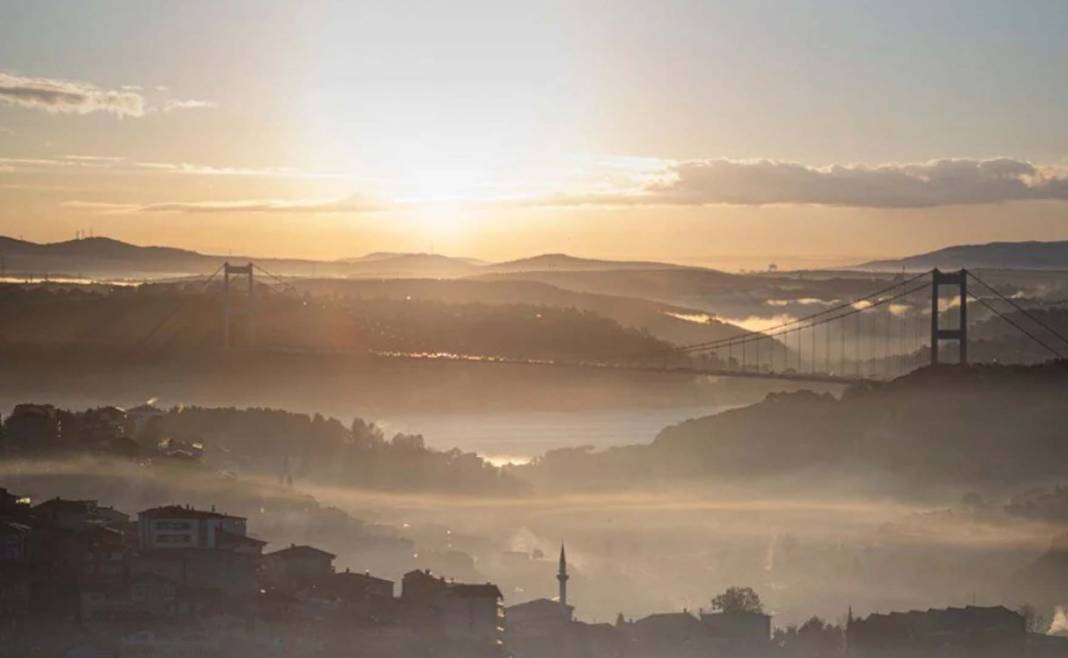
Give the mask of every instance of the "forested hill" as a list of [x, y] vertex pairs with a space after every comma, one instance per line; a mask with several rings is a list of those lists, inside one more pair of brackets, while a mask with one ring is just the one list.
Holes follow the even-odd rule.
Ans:
[[169, 469], [179, 465], [195, 473], [216, 472], [300, 486], [337, 486], [408, 493], [419, 492], [514, 495], [525, 490], [527, 486], [470, 452], [437, 450], [427, 447], [421, 435], [399, 433], [388, 438], [379, 427], [358, 417], [348, 426], [333, 418], [265, 408], [176, 407], [160, 412], [142, 425], [134, 422], [115, 406], [73, 411], [40, 404], [18, 405], [0, 427], [0, 463], [6, 460], [76, 460], [81, 457], [116, 458]]
[[554, 451], [516, 473], [543, 486], [561, 487], [580, 483], [592, 487], [748, 483], [784, 478], [803, 478], [815, 488], [845, 483], [906, 496], [936, 487], [1000, 487], [1042, 482], [1062, 477], [1067, 468], [1065, 401], [1068, 397], [1068, 363], [1061, 362], [1029, 367], [991, 366], [925, 368], [890, 383], [867, 385], [849, 390], [841, 399], [809, 392], [771, 395], [761, 403], [665, 428], [652, 444], [595, 452], [584, 449]]
[[[257, 296], [256, 346], [263, 350], [366, 354], [372, 352], [462, 354], [517, 359], [606, 360], [629, 354], [664, 353], [670, 346], [642, 329], [624, 327], [615, 320], [585, 309], [522, 304], [445, 303], [434, 299], [410, 297], [362, 299], [304, 298], [292, 295], [270, 294], [265, 290]], [[0, 317], [19, 319], [0, 325], [0, 350], [22, 345], [32, 349], [80, 348], [126, 350], [204, 351], [222, 343], [222, 301], [218, 288], [205, 289], [201, 284], [177, 285], [158, 284], [135, 287], [26, 287], [0, 284]], [[234, 314], [233, 344], [243, 346], [248, 334], [243, 317]]]

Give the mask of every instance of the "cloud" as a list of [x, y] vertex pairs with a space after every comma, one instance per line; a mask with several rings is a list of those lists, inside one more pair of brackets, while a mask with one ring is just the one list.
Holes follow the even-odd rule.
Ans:
[[159, 203], [143, 206], [138, 209], [143, 212], [213, 213], [226, 212], [280, 213], [300, 212], [305, 213], [355, 213], [381, 211], [381, 206], [356, 196], [341, 199], [327, 200], [251, 200]]
[[189, 109], [194, 109], [213, 108], [218, 107], [216, 103], [209, 101], [191, 99], [183, 100], [172, 99], [165, 102], [161, 108], [161, 112], [171, 112], [176, 110]]
[[747, 205], [794, 204], [883, 208], [913, 208], [968, 204], [983, 204], [1036, 199], [1068, 200], [1068, 172], [1062, 168], [1006, 158], [984, 160], [962, 159], [942, 159], [919, 163], [868, 165], [836, 165], [821, 167], [771, 160], [732, 160], [724, 159], [681, 161], [668, 164], [661, 176], [637, 190], [579, 195], [564, 195], [531, 200], [537, 205], [695, 205], [718, 204]]
[[155, 203], [147, 205], [74, 200], [59, 204], [64, 207], [90, 210], [105, 213], [141, 212], [198, 214], [203, 213], [363, 213], [380, 211], [385, 207], [359, 195], [355, 195], [339, 199], [292, 199], [288, 200], [268, 199]]
[[[169, 113], [176, 110], [213, 108], [217, 105], [212, 101], [193, 99], [170, 99], [149, 103], [141, 93], [144, 89], [141, 85], [131, 84], [123, 85], [117, 90], [102, 89], [88, 82], [46, 78], [27, 77], [0, 72], [0, 101], [10, 105], [41, 110], [52, 113], [88, 114], [94, 112], [109, 112], [118, 116], [142, 117], [151, 112]], [[155, 86], [154, 91], [163, 93], [169, 90], [164, 86]]]
[[350, 175], [338, 172], [309, 171], [286, 167], [267, 167], [259, 168], [237, 167], [224, 167], [180, 162], [176, 163], [132, 161], [122, 156], [92, 155], [65, 155], [61, 157], [43, 158], [0, 158], [0, 163], [22, 172], [70, 172], [80, 169], [89, 169], [96, 173], [121, 174], [153, 173], [198, 176], [222, 176], [303, 179], [351, 179]]
[[86, 114], [94, 112], [112, 113], [119, 117], [143, 117], [145, 112], [145, 100], [137, 91], [102, 89], [88, 82], [73, 81], [47, 78], [22, 77], [0, 72], [0, 102], [10, 105], [56, 113]]

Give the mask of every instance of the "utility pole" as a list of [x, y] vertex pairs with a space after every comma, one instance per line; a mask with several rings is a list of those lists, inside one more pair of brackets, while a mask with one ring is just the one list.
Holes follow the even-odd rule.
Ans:
[[[964, 268], [956, 272], [942, 272], [936, 267], [932, 272], [931, 333], [931, 366], [939, 366], [939, 351], [940, 341], [947, 340], [954, 340], [958, 342], [959, 350], [959, 364], [964, 365], [968, 363], [967, 344], [967, 272]], [[942, 285], [951, 286], [956, 286], [958, 290], [958, 329], [942, 329], [940, 325], [939, 303], [940, 297], [940, 289]]]

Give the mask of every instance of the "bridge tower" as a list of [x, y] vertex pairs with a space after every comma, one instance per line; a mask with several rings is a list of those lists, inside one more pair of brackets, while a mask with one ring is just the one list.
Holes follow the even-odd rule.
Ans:
[[[248, 343], [250, 347], [255, 346], [255, 287], [254, 266], [251, 261], [245, 265], [233, 265], [226, 261], [224, 265], [223, 326], [223, 349], [230, 349], [232, 345], [231, 320], [236, 311], [246, 315], [248, 334]], [[238, 277], [247, 276], [247, 303], [241, 308], [237, 308], [232, 304], [231, 276]]]
[[[962, 269], [957, 272], [943, 272], [936, 268], [932, 272], [931, 327], [931, 366], [939, 366], [939, 349], [940, 341], [947, 340], [957, 341], [959, 346], [959, 361], [962, 365], [967, 364], [967, 282], [968, 274], [966, 270]], [[955, 286], [958, 290], [957, 296], [959, 321], [957, 329], [944, 329], [940, 327], [939, 307], [940, 291], [941, 286]]]

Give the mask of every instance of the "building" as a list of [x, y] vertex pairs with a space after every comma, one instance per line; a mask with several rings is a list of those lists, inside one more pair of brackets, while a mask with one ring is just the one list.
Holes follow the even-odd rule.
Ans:
[[28, 555], [27, 540], [31, 531], [30, 526], [11, 521], [0, 521], [0, 562], [17, 562], [25, 560]]
[[245, 544], [235, 538], [246, 536], [246, 518], [240, 517], [174, 505], [149, 509], [138, 513], [138, 537], [142, 550], [163, 550], [192, 548], [201, 549], [212, 549], [239, 546]]
[[165, 550], [143, 551], [130, 559], [130, 574], [133, 578], [150, 574], [172, 581], [184, 592], [196, 591], [220, 594], [250, 605], [259, 590], [256, 557], [229, 550], [207, 550], [195, 548], [181, 548]]
[[178, 612], [178, 585], [173, 581], [154, 573], [143, 573], [131, 578], [129, 585], [129, 597], [132, 608], [154, 617], [172, 617]]
[[68, 531], [79, 532], [97, 521], [96, 513], [97, 501], [93, 500], [68, 500], [56, 497], [35, 506], [31, 509], [37, 517]]
[[455, 638], [460, 638], [477, 645], [503, 645], [504, 620], [503, 597], [498, 587], [492, 584], [458, 584], [450, 583], [437, 602], [441, 615], [440, 620], [446, 630], [446, 635]]
[[544, 629], [548, 632], [556, 632], [565, 627], [572, 621], [573, 607], [569, 606], [563, 611], [558, 601], [542, 598], [511, 606], [506, 609], [509, 631], [521, 629]]
[[498, 587], [492, 584], [464, 584], [449, 582], [424, 570], [416, 570], [403, 575], [401, 600], [410, 623], [414, 623], [428, 629], [433, 629], [460, 650], [462, 655], [473, 656], [500, 656], [504, 654], [505, 613], [503, 606], [503, 597]]
[[709, 656], [723, 656], [732, 655], [730, 643], [725, 640], [712, 636], [705, 625], [693, 614], [685, 610], [681, 612], [654, 614], [625, 625], [619, 630], [623, 633], [623, 642], [627, 645], [628, 656], [655, 656], [659, 658], [695, 658]]
[[349, 624], [364, 625], [378, 625], [393, 622], [397, 615], [393, 596], [394, 582], [364, 573], [346, 572], [334, 573], [306, 584], [297, 589], [294, 598], [296, 615], [305, 618], [324, 618], [331, 615], [345, 619]]
[[771, 637], [771, 616], [759, 612], [739, 611], [725, 611], [708, 614], [702, 613], [699, 618], [712, 636], [734, 642], [758, 645], [769, 641]]
[[0, 516], [16, 517], [20, 517], [26, 514], [30, 509], [30, 501], [29, 499], [10, 492], [7, 488], [0, 487]]
[[131, 425], [132, 432], [136, 437], [142, 434], [153, 419], [163, 416], [166, 412], [154, 405], [152, 401], [150, 401], [126, 410], [126, 415]]
[[[289, 547], [263, 555], [260, 561], [262, 579], [268, 585], [288, 590], [293, 590], [304, 585], [311, 584], [334, 574], [333, 561], [337, 556], [326, 551], [309, 546], [293, 544]], [[389, 584], [392, 592], [392, 583]]]
[[932, 609], [925, 611], [896, 612], [887, 614], [873, 614], [864, 619], [850, 619], [846, 628], [846, 638], [849, 656], [855, 658], [998, 658], [1024, 655], [1027, 638], [1025, 621], [1022, 615], [1004, 607], [981, 607], [969, 606], [962, 608]]
[[88, 527], [70, 539], [68, 550], [78, 570], [79, 578], [97, 581], [112, 581], [124, 579], [127, 575], [127, 561], [130, 554], [125, 533], [115, 528], [98, 525]]
[[515, 658], [553, 658], [571, 655], [570, 646], [573, 642], [571, 630], [576, 624], [567, 615], [563, 614], [558, 601], [542, 598], [508, 607], [505, 612], [507, 623], [505, 633], [506, 647]]
[[433, 576], [429, 570], [414, 570], [403, 575], [402, 580], [401, 600], [411, 605], [429, 605], [444, 592], [448, 585], [443, 578]]

